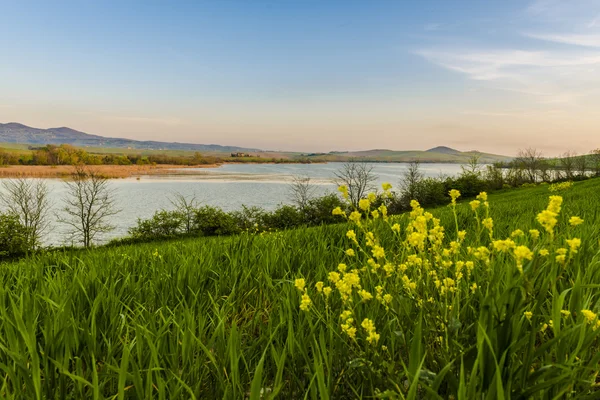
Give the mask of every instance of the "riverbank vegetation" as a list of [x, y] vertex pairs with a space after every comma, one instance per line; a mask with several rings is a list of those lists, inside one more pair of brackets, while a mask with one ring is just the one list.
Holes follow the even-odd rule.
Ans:
[[[374, 194], [365, 197], [356, 210], [346, 203], [333, 210], [344, 223], [260, 234], [251, 230], [229, 237], [193, 238], [83, 250], [65, 249], [37, 254], [17, 262], [4, 263], [0, 269], [0, 354], [2, 398], [154, 398], [173, 399], [214, 398], [407, 398], [593, 398], [599, 394], [600, 331], [598, 327], [600, 266], [599, 240], [600, 232], [600, 179], [589, 179], [551, 193], [545, 184], [501, 192], [462, 202], [458, 192], [450, 192], [450, 205], [428, 210], [413, 202], [410, 213], [390, 218]], [[391, 189], [386, 187], [381, 197], [390, 197]]]
[[192, 166], [213, 165], [231, 162], [240, 163], [293, 163], [311, 162], [307, 159], [300, 157], [292, 159], [285, 157], [277, 157], [275, 153], [247, 154], [240, 156], [236, 154], [222, 153], [201, 154], [200, 152], [182, 151], [139, 151], [132, 149], [118, 149], [118, 153], [113, 149], [104, 149], [100, 148], [91, 150], [73, 146], [68, 144], [61, 145], [27, 146], [23, 148], [0, 148], [0, 166], [68, 166], [81, 164], [95, 166], [107, 165], [116, 166], [142, 166], [159, 165], [182, 166]]

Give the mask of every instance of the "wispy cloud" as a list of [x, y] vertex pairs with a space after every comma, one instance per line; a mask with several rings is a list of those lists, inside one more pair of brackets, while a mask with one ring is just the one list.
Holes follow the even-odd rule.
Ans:
[[565, 44], [569, 44], [573, 45], [589, 47], [600, 47], [600, 34], [573, 34], [535, 33], [524, 33], [523, 35], [531, 38]]
[[[525, 31], [517, 25], [505, 27], [501, 34], [505, 37], [521, 37], [535, 40], [526, 40], [506, 42], [465, 37], [462, 41], [458, 38], [453, 46], [441, 45], [418, 49], [416, 53], [433, 63], [449, 70], [455, 71], [479, 83], [482, 88], [510, 91], [524, 95], [540, 104], [569, 104], [586, 103], [581, 99], [592, 95], [597, 96], [600, 83], [600, 22], [600, 2], [584, 0], [576, 2], [567, 2], [560, 0], [536, 0], [524, 10], [522, 25], [527, 26]], [[598, 16], [590, 23], [590, 13]], [[474, 45], [473, 41], [478, 41], [479, 45]]]

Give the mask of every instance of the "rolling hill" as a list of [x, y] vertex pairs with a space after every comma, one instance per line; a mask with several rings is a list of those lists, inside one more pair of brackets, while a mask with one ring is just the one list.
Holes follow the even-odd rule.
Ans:
[[30, 127], [19, 123], [12, 122], [4, 124], [0, 123], [0, 142], [9, 143], [19, 143], [45, 145], [48, 144], [69, 144], [74, 146], [83, 147], [127, 148], [136, 149], [161, 150], [179, 150], [219, 152], [255, 152], [260, 150], [233, 146], [224, 146], [213, 144], [201, 144], [170, 142], [148, 141], [142, 141], [120, 138], [113, 138], [90, 134], [82, 132], [66, 127], [42, 129]]
[[238, 152], [255, 153], [260, 152], [263, 157], [278, 159], [296, 159], [300, 161], [325, 162], [341, 162], [353, 159], [372, 162], [408, 162], [416, 160], [425, 163], [466, 163], [474, 156], [478, 156], [481, 163], [507, 162], [513, 158], [507, 156], [471, 151], [464, 152], [445, 146], [439, 146], [423, 151], [419, 150], [401, 151], [385, 149], [377, 149], [351, 152], [343, 151], [334, 151], [327, 153], [316, 153], [304, 154], [292, 152], [266, 151], [258, 149], [210, 144], [203, 144], [151, 141], [142, 141], [120, 138], [113, 138], [90, 134], [65, 127], [43, 129], [30, 127], [19, 123], [12, 122], [4, 124], [0, 123], [0, 141], [5, 147], [17, 144], [29, 145], [68, 144], [78, 147], [84, 147], [99, 153], [130, 152], [175, 152], [191, 153], [196, 151], [218, 155], [224, 153]]
[[513, 159], [511, 157], [500, 155], [492, 154], [475, 151], [462, 152], [458, 150], [443, 146], [437, 147], [423, 151], [418, 150], [406, 151], [399, 151], [383, 149], [349, 152], [334, 152], [309, 155], [309, 159], [317, 161], [346, 161], [350, 159], [358, 159], [363, 161], [378, 162], [405, 162], [418, 161], [424, 163], [467, 163], [474, 156], [479, 157], [479, 162], [487, 164], [498, 162], [507, 162]]

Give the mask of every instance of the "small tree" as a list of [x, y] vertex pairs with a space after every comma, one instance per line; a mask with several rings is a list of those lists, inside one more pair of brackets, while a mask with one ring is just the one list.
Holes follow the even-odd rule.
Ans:
[[33, 179], [18, 178], [3, 181], [2, 184], [4, 191], [1, 201], [3, 205], [7, 210], [9, 214], [17, 216], [20, 222], [26, 229], [26, 241], [29, 248], [34, 249], [38, 248], [41, 244], [42, 239], [45, 232], [49, 226], [48, 215], [51, 205], [49, 199], [49, 190], [47, 185], [44, 181]]
[[575, 160], [576, 154], [575, 152], [567, 151], [560, 157], [560, 166], [566, 179], [572, 179], [574, 175], [575, 165]]
[[469, 157], [466, 165], [461, 166], [463, 176], [473, 176], [478, 177], [481, 175], [481, 171], [480, 156], [476, 154]]
[[592, 151], [590, 155], [592, 167], [593, 173], [594, 171], [595, 176], [600, 177], [600, 148]]
[[291, 202], [299, 208], [303, 209], [306, 207], [310, 200], [314, 198], [315, 189], [311, 182], [311, 178], [308, 176], [295, 176], [290, 184], [290, 192], [289, 196]]
[[351, 161], [344, 163], [341, 169], [335, 173], [335, 183], [339, 186], [345, 185], [348, 189], [348, 195], [350, 203], [355, 207], [357, 207], [360, 200], [369, 192], [375, 189], [374, 183], [376, 182], [377, 178], [373, 172], [373, 166], [361, 161], [351, 160]]
[[523, 169], [529, 182], [532, 183], [536, 183], [538, 175], [540, 171], [541, 164], [543, 160], [543, 156], [542, 152], [534, 148], [528, 148], [523, 150], [519, 150], [516, 161]]
[[84, 247], [90, 247], [98, 234], [109, 232], [115, 227], [110, 223], [109, 219], [120, 212], [115, 206], [114, 193], [109, 186], [108, 179], [101, 175], [95, 170], [81, 166], [76, 166], [70, 181], [65, 182], [67, 194], [64, 202], [63, 215], [57, 219], [68, 226], [68, 233], [72, 239], [82, 243]]
[[408, 165], [406, 171], [404, 171], [402, 179], [399, 185], [400, 187], [402, 198], [402, 206], [407, 207], [411, 200], [418, 200], [418, 194], [419, 184], [422, 180], [424, 176], [420, 169], [420, 162], [417, 160], [412, 160]]
[[575, 158], [575, 168], [577, 171], [579, 177], [584, 178], [585, 178], [586, 174], [588, 170], [588, 159], [587, 155], [582, 155], [580, 156]]
[[199, 208], [199, 203], [195, 194], [190, 197], [187, 197], [177, 191], [170, 200], [171, 204], [175, 207], [176, 212], [179, 214], [184, 226], [185, 233], [190, 234], [193, 229], [193, 224], [195, 212], [196, 209]]

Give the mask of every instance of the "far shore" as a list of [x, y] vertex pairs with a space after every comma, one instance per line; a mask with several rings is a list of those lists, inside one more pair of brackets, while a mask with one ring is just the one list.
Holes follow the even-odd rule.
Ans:
[[[107, 178], [123, 178], [136, 177], [144, 175], [159, 175], [172, 173], [177, 174], [176, 170], [191, 168], [210, 168], [219, 167], [221, 164], [211, 164], [191, 166], [181, 165], [161, 165], [92, 165], [88, 167], [93, 169], [102, 175]], [[66, 165], [54, 166], [11, 165], [0, 167], [0, 178], [14, 178], [18, 177], [33, 178], [68, 178], [74, 170], [73, 166]]]

